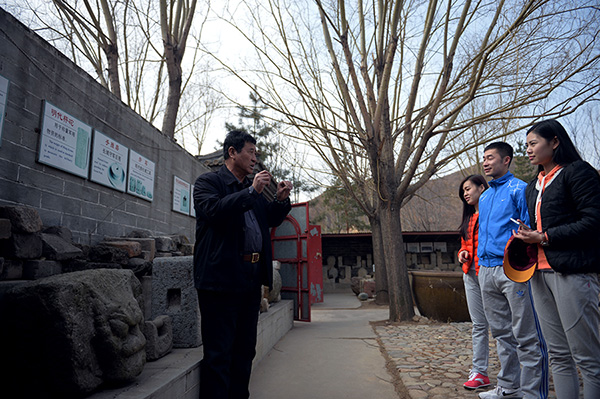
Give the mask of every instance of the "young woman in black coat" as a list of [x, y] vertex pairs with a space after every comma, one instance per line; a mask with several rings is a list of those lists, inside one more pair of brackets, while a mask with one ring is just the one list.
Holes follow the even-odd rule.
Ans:
[[538, 244], [538, 265], [531, 282], [535, 307], [549, 350], [549, 356], [557, 399], [579, 398], [578, 366], [582, 374], [585, 399], [600, 399], [600, 314], [598, 303], [600, 291], [598, 277], [600, 270], [600, 175], [592, 166], [582, 160], [563, 126], [557, 120], [545, 120], [534, 125], [527, 133], [527, 154], [532, 164], [538, 166], [539, 176], [527, 186], [526, 194], [532, 229], [519, 228], [516, 236], [526, 242]]

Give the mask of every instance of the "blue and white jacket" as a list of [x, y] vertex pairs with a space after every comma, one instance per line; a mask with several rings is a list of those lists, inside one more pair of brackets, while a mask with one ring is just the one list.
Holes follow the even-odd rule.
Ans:
[[519, 219], [529, 226], [530, 222], [525, 193], [526, 183], [515, 177], [511, 172], [507, 172], [503, 177], [489, 181], [489, 188], [482, 193], [479, 199], [479, 220], [478, 255], [480, 267], [493, 267], [502, 265], [505, 246], [512, 234], [512, 230], [517, 230], [518, 226], [510, 218]]

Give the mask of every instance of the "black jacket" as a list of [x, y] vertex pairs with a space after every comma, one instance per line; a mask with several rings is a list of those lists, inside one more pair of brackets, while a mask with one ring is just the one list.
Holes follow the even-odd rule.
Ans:
[[241, 184], [226, 166], [222, 166], [218, 171], [199, 175], [194, 186], [194, 204], [196, 215], [196, 238], [194, 252], [194, 276], [195, 288], [200, 289], [227, 292], [246, 292], [259, 288], [251, 285], [251, 268], [242, 261], [245, 236], [245, 227], [244, 212], [253, 209], [261, 229], [262, 239], [262, 248], [261, 257], [258, 263], [261, 284], [272, 287], [272, 249], [269, 228], [280, 225], [292, 207], [288, 200], [281, 202], [267, 202], [262, 195], [255, 192], [251, 194], [248, 189], [250, 183], [247, 178]]
[[[592, 166], [583, 161], [576, 161], [564, 167], [561, 172], [544, 191], [541, 204], [542, 231], [547, 233], [549, 238], [549, 246], [543, 248], [547, 259], [553, 270], [566, 274], [600, 272], [600, 175]], [[535, 227], [535, 208], [538, 191], [536, 187], [537, 177], [534, 181], [530, 182], [526, 190], [526, 195], [532, 227]]]

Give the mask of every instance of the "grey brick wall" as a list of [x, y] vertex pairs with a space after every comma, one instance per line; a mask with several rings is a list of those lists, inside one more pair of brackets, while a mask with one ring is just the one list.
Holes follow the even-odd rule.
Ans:
[[[173, 175], [177, 176], [193, 184], [197, 176], [208, 171], [198, 160], [138, 115], [58, 51], [0, 8], [0, 74], [10, 80], [4, 126], [0, 142], [0, 205], [26, 205], [37, 208], [45, 226], [59, 225], [71, 228], [74, 242], [93, 244], [101, 240], [104, 235], [117, 236], [126, 234], [135, 229], [149, 230], [154, 234], [184, 234], [193, 241], [195, 221], [192, 217], [172, 211]], [[152, 202], [100, 185], [88, 180], [37, 162], [37, 149], [40, 136], [40, 124], [43, 99], [156, 163], [154, 197]]]

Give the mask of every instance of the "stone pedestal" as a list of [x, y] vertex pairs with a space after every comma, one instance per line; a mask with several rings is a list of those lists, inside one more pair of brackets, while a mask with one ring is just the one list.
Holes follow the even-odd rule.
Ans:
[[351, 269], [353, 269], [349, 266], [339, 266], [344, 269], [344, 279], [340, 279], [340, 283], [346, 283], [350, 284], [351, 282]]
[[153, 265], [152, 294], [152, 319], [165, 314], [172, 318], [173, 337], [173, 348], [187, 348], [201, 345], [200, 320], [200, 313], [196, 291], [193, 279], [193, 256], [171, 257], [155, 258]]

